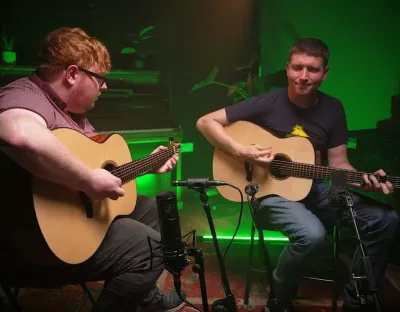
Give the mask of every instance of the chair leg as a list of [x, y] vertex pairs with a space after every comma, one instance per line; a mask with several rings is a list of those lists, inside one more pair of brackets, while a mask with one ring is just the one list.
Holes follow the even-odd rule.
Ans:
[[271, 260], [269, 252], [265, 242], [264, 239], [263, 231], [258, 226], [257, 228], [259, 235], [259, 242], [261, 245], [264, 264], [265, 269], [267, 277], [270, 287], [270, 291], [266, 305], [267, 306], [268, 306], [268, 302], [273, 301], [275, 301], [276, 297], [276, 293], [273, 278], [273, 272]]
[[338, 272], [339, 256], [340, 234], [340, 224], [338, 224], [334, 226], [333, 233], [333, 257], [332, 278], [332, 312], [337, 312], [338, 292]]
[[247, 306], [249, 302], [249, 297], [251, 285], [251, 277], [253, 261], [254, 253], [254, 242], [255, 230], [255, 226], [253, 222], [251, 229], [251, 238], [249, 252], [249, 258], [247, 275], [246, 282], [244, 300], [244, 305]]
[[[23, 310], [19, 303], [18, 304], [17, 296], [13, 294], [11, 290], [8, 286], [5, 286], [2, 284], [0, 285], [4, 292], [7, 298], [10, 303], [12, 309], [17, 312], [22, 312]], [[18, 294], [18, 288], [17, 291], [14, 293]]]
[[95, 305], [96, 301], [91, 291], [87, 285], [86, 283], [81, 283], [81, 286], [87, 295], [93, 306]]
[[79, 312], [87, 298], [88, 297], [94, 307], [95, 303], [95, 300], [90, 290], [86, 284], [87, 283], [82, 283], [80, 284], [85, 293], [85, 295], [83, 299], [81, 301], [78, 307], [75, 312]]

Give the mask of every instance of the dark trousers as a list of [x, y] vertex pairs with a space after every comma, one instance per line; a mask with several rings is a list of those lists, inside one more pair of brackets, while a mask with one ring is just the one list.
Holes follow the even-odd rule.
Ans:
[[[2, 254], [2, 261], [6, 266], [2, 265], [1, 274], [18, 286], [45, 287], [57, 287], [69, 284], [76, 284], [89, 281], [105, 281], [103, 290], [91, 312], [120, 311], [128, 312], [136, 310], [137, 306], [151, 294], [161, 273], [164, 268], [160, 257], [153, 257], [153, 263], [151, 269], [151, 252], [148, 237], [160, 241], [158, 212], [155, 200], [139, 195], [135, 209], [131, 215], [117, 218], [111, 225], [101, 245], [94, 255], [84, 263], [77, 265], [65, 265], [54, 267], [39, 267], [13, 253]], [[157, 246], [153, 243], [153, 252]]]

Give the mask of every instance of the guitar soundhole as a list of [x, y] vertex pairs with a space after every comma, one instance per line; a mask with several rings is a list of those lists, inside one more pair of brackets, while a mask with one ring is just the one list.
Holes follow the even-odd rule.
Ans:
[[110, 162], [108, 162], [104, 164], [102, 168], [110, 172], [110, 171], [114, 170], [117, 166], [116, 163]]
[[274, 160], [271, 163], [269, 167], [269, 172], [273, 178], [280, 180], [282, 180], [287, 179], [290, 175], [290, 169], [288, 165], [284, 163], [287, 162], [292, 162], [292, 161], [287, 155], [283, 154], [275, 154]]

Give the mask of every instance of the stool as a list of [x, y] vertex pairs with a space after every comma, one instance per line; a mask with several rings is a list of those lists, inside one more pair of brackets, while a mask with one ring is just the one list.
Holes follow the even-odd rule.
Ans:
[[[249, 252], [249, 263], [245, 290], [244, 305], [248, 305], [251, 285], [251, 272], [261, 272], [252, 267], [253, 263], [254, 249], [254, 242], [255, 230], [257, 229], [259, 236], [259, 242], [262, 249], [262, 258], [265, 268], [265, 273], [270, 285], [270, 293], [267, 300], [273, 300], [276, 298], [273, 280], [273, 270], [268, 249], [264, 240], [263, 230], [256, 226], [254, 219], [253, 221], [251, 231], [251, 238]], [[337, 276], [338, 270], [339, 245], [340, 241], [340, 230], [341, 226], [340, 219], [339, 217], [333, 228], [332, 237], [333, 235], [333, 258], [331, 272], [331, 279], [326, 279], [315, 277], [303, 277], [306, 279], [320, 281], [330, 283], [332, 284], [332, 312], [337, 312], [338, 290], [338, 280]], [[265, 309], [262, 311], [269, 311]], [[269, 305], [267, 301], [266, 305]]]

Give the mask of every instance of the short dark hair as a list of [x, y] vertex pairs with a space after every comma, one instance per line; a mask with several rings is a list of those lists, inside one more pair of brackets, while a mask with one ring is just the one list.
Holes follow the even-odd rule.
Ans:
[[298, 53], [304, 53], [310, 56], [321, 57], [323, 60], [324, 67], [326, 67], [328, 63], [329, 59], [329, 50], [326, 44], [321, 40], [317, 38], [313, 37], [308, 37], [306, 38], [302, 38], [295, 42], [290, 49], [289, 54], [289, 62], [293, 54]]

